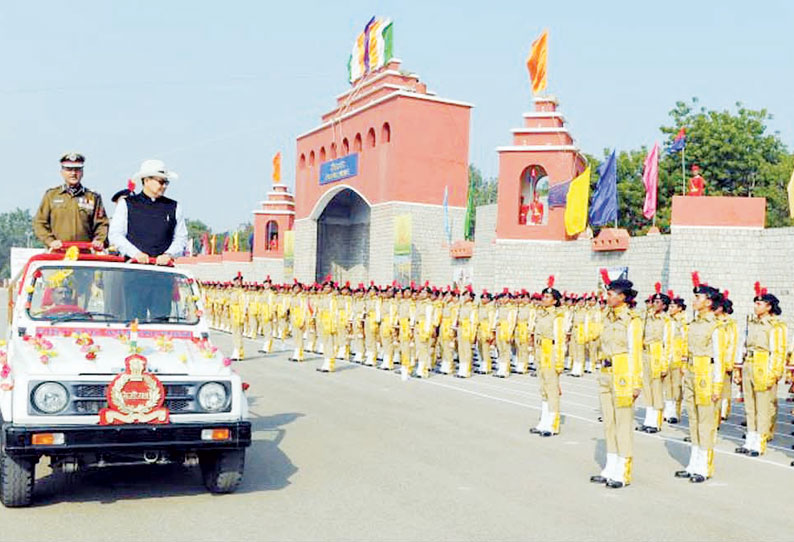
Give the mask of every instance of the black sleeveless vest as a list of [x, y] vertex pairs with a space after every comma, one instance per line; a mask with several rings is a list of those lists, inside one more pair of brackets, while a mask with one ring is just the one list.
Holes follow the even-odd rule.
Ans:
[[177, 202], [167, 197], [161, 197], [153, 201], [142, 192], [126, 198], [127, 212], [127, 237], [129, 241], [143, 252], [151, 256], [157, 256], [163, 254], [171, 244], [176, 225], [176, 212]]

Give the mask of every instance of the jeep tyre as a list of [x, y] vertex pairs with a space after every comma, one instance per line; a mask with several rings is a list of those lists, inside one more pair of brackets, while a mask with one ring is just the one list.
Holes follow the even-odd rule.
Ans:
[[0, 502], [7, 507], [25, 507], [31, 504], [32, 499], [36, 462], [28, 458], [18, 458], [12, 457], [0, 451]]
[[205, 486], [212, 493], [221, 494], [234, 492], [242, 481], [245, 461], [245, 449], [214, 452], [205, 452], [200, 454], [199, 460]]

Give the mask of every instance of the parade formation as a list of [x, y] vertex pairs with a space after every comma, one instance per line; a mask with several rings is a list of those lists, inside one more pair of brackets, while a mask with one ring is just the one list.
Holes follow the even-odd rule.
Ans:
[[[307, 351], [323, 356], [320, 372], [333, 373], [339, 360], [387, 370], [398, 370], [403, 377], [427, 378], [433, 373], [469, 379], [474, 373], [502, 378], [527, 373], [540, 378], [541, 416], [530, 432], [547, 438], [560, 434], [561, 374], [576, 378], [596, 372], [607, 448], [606, 466], [590, 480], [616, 489], [631, 484], [633, 431], [660, 432], [664, 423], [680, 424], [684, 407], [689, 421], [690, 458], [686, 467], [674, 475], [698, 484], [714, 476], [714, 445], [720, 423], [729, 417], [732, 402], [743, 401], [747, 413], [745, 441], [735, 452], [760, 457], [773, 437], [778, 410], [778, 384], [791, 383], [792, 367], [787, 364], [786, 325], [780, 318], [779, 299], [756, 283], [755, 315], [748, 319], [746, 337], [740, 341], [728, 292], [701, 282], [698, 272], [692, 272], [693, 316], [689, 316], [684, 298], [671, 292], [663, 293], [659, 283], [640, 309], [632, 282], [623, 278], [611, 280], [604, 269], [602, 291], [577, 294], [555, 290], [553, 275], [542, 292], [510, 291], [476, 293], [470, 288], [415, 285], [337, 284], [329, 278], [318, 284], [275, 284], [268, 278], [263, 283], [245, 282], [239, 273], [231, 282], [203, 282], [202, 294], [212, 328], [232, 333], [235, 359], [244, 359], [243, 337], [261, 340], [263, 354], [292, 347], [291, 361], [304, 362]], [[644, 422], [635, 428], [634, 408], [638, 396], [644, 405]]]

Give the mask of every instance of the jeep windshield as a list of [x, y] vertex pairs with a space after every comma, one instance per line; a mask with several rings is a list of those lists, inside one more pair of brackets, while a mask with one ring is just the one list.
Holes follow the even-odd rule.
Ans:
[[127, 323], [137, 318], [140, 323], [163, 323], [196, 324], [198, 320], [197, 308], [188, 278], [181, 274], [137, 267], [131, 268], [59, 265], [40, 267], [36, 273], [32, 289], [27, 290], [29, 302], [27, 313], [32, 319], [49, 321], [53, 324], [77, 321], [111, 323]]

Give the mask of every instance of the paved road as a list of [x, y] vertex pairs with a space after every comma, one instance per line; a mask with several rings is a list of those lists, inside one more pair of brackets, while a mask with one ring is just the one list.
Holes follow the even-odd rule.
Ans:
[[[302, 540], [479, 540], [792, 539], [791, 503], [794, 469], [789, 466], [791, 437], [778, 436], [775, 449], [761, 460], [732, 454], [735, 442], [722, 438], [716, 460], [716, 478], [696, 486], [672, 476], [689, 455], [682, 428], [667, 428], [659, 435], [636, 434], [634, 485], [617, 491], [588, 483], [589, 476], [599, 470], [604, 450], [593, 377], [563, 379], [563, 419], [561, 436], [545, 439], [527, 433], [538, 417], [538, 379], [515, 375], [506, 381], [480, 375], [465, 381], [437, 375], [426, 381], [402, 381], [399, 375], [345, 363], [331, 376], [314, 371], [321, 363], [317, 357], [301, 364], [289, 363], [285, 353], [251, 358], [236, 366], [249, 383], [255, 442], [248, 453], [245, 480], [237, 494], [216, 497], [205, 493], [197, 471], [176, 467], [153, 467], [86, 473], [69, 482], [41, 464], [34, 508], [0, 511], [2, 540], [39, 540], [56, 536], [58, 540]], [[787, 435], [793, 428], [788, 414], [777, 429]], [[728, 436], [739, 435], [738, 416], [727, 427]], [[228, 335], [215, 335], [222, 348], [230, 346]]]

